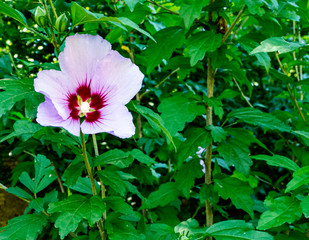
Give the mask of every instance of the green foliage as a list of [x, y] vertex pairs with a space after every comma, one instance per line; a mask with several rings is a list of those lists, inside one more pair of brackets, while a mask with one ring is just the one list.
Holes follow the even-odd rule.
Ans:
[[43, 228], [47, 223], [47, 218], [45, 215], [41, 214], [37, 215], [38, 214], [27, 214], [29, 215], [24, 215], [16, 217], [11, 220], [9, 220], [9, 224], [5, 227], [0, 229], [0, 239], [13, 240], [33, 240], [37, 239], [38, 235], [39, 235]]
[[302, 214], [302, 210], [301, 209], [299, 200], [295, 199], [291, 197], [283, 196], [285, 197], [279, 197], [271, 201], [266, 205], [271, 209], [266, 211], [262, 214], [257, 227], [260, 230], [264, 230], [275, 227], [279, 226], [286, 222], [291, 223], [300, 218]]
[[[306, 239], [309, 197], [309, 168], [308, 83], [308, 53], [309, 8], [308, 1], [244, 0], [213, 1], [205, 0], [166, 0], [52, 1], [21, 1], [0, 2], [0, 187], [26, 201], [28, 205], [22, 216], [11, 219], [6, 227], [0, 229], [0, 239], [70, 239], [101, 239], [100, 231], [105, 231], [108, 240], [175, 240], [203, 239], [226, 240], [238, 239], [255, 240]], [[144, 75], [142, 89], [127, 106], [132, 113], [136, 134], [130, 139], [120, 139], [107, 133], [96, 134], [97, 144], [92, 136], [86, 136], [86, 151], [90, 166], [86, 170], [81, 139], [58, 127], [42, 127], [36, 122], [37, 108], [44, 99], [43, 95], [34, 91], [33, 82], [40, 70], [60, 70], [58, 57], [65, 45], [66, 37], [77, 33], [99, 35], [112, 43], [112, 48], [136, 64]], [[213, 211], [213, 219], [205, 207], [209, 202]], [[208, 228], [210, 217], [214, 222]]]
[[80, 195], [75, 194], [71, 196], [67, 199], [57, 202], [51, 203], [49, 204], [48, 213], [59, 213], [59, 214], [55, 223], [55, 227], [59, 228], [59, 232], [61, 239], [68, 235], [70, 231], [74, 232], [78, 226], [82, 219], [85, 219], [92, 225], [100, 219], [105, 209], [102, 199], [96, 196], [90, 198]]

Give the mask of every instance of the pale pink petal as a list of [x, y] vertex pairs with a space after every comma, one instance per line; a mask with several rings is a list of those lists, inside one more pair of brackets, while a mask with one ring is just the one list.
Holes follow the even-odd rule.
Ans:
[[38, 108], [37, 119], [36, 119], [39, 124], [43, 126], [49, 126], [62, 127], [64, 128], [72, 134], [76, 136], [80, 136], [80, 124], [79, 119], [77, 120], [72, 119], [71, 117], [65, 120], [59, 115], [51, 100], [49, 98], [45, 97], [45, 102], [41, 103]]
[[144, 76], [136, 65], [132, 63], [129, 59], [123, 57], [116, 51], [112, 51], [98, 63], [95, 73], [91, 83], [91, 89], [92, 93], [100, 93], [104, 96], [104, 100], [111, 103], [116, 103], [127, 104], [136, 94], [140, 90]]
[[108, 105], [104, 107], [100, 110], [101, 117], [96, 121], [92, 123], [85, 121], [81, 124], [81, 129], [84, 134], [93, 134], [101, 132], [106, 132], [121, 138], [129, 138], [135, 134], [135, 127], [133, 123], [133, 119], [131, 114], [125, 106], [120, 104], [114, 104], [112, 105]]
[[63, 119], [67, 119], [70, 115], [71, 111], [68, 106], [68, 98], [71, 93], [76, 93], [77, 85], [71, 80], [69, 76], [66, 75], [59, 71], [53, 70], [44, 70], [39, 72], [36, 79], [34, 79], [34, 85], [35, 91], [42, 93], [52, 101], [59, 114]]
[[64, 51], [60, 53], [59, 58], [59, 62], [61, 70], [71, 76], [73, 80], [77, 81], [80, 85], [89, 83], [93, 76], [98, 61], [106, 56], [111, 50], [111, 46], [109, 42], [105, 40], [101, 37], [97, 35], [96, 36], [85, 34], [75, 34], [75, 35], [67, 37], [65, 45]]

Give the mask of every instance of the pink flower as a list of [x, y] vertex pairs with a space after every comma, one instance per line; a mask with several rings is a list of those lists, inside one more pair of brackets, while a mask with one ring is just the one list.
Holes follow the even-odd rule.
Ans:
[[50, 126], [63, 127], [72, 134], [78, 136], [80, 135], [80, 130], [85, 134], [92, 134], [102, 132], [106, 132], [122, 138], [128, 138], [135, 134], [135, 128], [132, 120], [132, 116], [125, 105], [131, 100], [140, 89], [144, 75], [140, 72], [139, 68], [128, 59], [121, 56], [117, 51], [111, 50], [110, 43], [98, 36], [76, 34], [67, 38], [64, 50], [59, 56], [59, 62], [61, 71], [51, 70], [44, 70], [38, 73], [37, 77], [34, 81], [35, 90], [45, 95], [45, 101], [38, 106], [37, 122], [44, 126]]

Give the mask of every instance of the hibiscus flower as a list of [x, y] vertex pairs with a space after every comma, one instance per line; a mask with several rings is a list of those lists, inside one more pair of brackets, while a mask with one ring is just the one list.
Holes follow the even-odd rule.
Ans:
[[34, 81], [34, 87], [36, 91], [45, 95], [45, 101], [38, 106], [37, 122], [44, 126], [51, 126], [62, 127], [74, 135], [79, 136], [81, 131], [85, 134], [93, 134], [102, 132], [106, 132], [122, 138], [128, 138], [135, 134], [135, 127], [132, 120], [132, 115], [125, 106], [136, 94], [141, 88], [144, 75], [140, 72], [139, 68], [128, 59], [121, 56], [118, 52], [111, 49], [111, 44], [99, 36], [94, 36], [86, 34], [76, 34], [67, 38], [65, 48], [59, 55], [59, 63], [61, 71], [51, 70], [44, 70], [38, 73], [37, 77]]

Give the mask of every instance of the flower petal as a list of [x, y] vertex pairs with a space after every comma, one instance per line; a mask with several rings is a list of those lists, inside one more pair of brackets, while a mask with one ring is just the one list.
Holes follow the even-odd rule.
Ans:
[[92, 80], [91, 84], [91, 88], [92, 94], [98, 93], [104, 96], [104, 101], [112, 104], [117, 103], [127, 104], [136, 94], [140, 90], [144, 76], [136, 65], [132, 63], [129, 59], [123, 57], [116, 51], [112, 51], [98, 63], [95, 74]]
[[72, 134], [76, 136], [80, 136], [80, 124], [79, 119], [75, 120], [71, 118], [69, 118], [65, 120], [59, 115], [53, 103], [49, 98], [45, 97], [45, 102], [41, 103], [38, 108], [37, 121], [40, 125], [45, 126], [49, 126], [62, 127], [64, 128]]
[[75, 94], [77, 86], [70, 78], [70, 77], [66, 75], [59, 71], [53, 70], [44, 70], [39, 72], [36, 79], [34, 79], [34, 85], [35, 91], [42, 93], [53, 102], [55, 108], [57, 109], [58, 113], [63, 119], [67, 119], [70, 115], [71, 111], [69, 107], [68, 99], [71, 94]]
[[94, 74], [97, 62], [101, 59], [105, 57], [111, 50], [111, 44], [98, 35], [95, 36], [86, 34], [75, 34], [75, 35], [67, 37], [65, 46], [64, 51], [59, 54], [59, 62], [61, 70], [71, 76], [72, 76], [73, 80], [78, 82], [80, 86], [81, 85], [88, 85]]
[[85, 134], [93, 134], [101, 132], [106, 132], [121, 138], [129, 138], [135, 134], [135, 127], [133, 123], [133, 119], [131, 114], [125, 106], [121, 104], [115, 104], [113, 105], [108, 105], [99, 110], [100, 116], [99, 120], [92, 122], [88, 122], [86, 119], [81, 125], [82, 132]]

